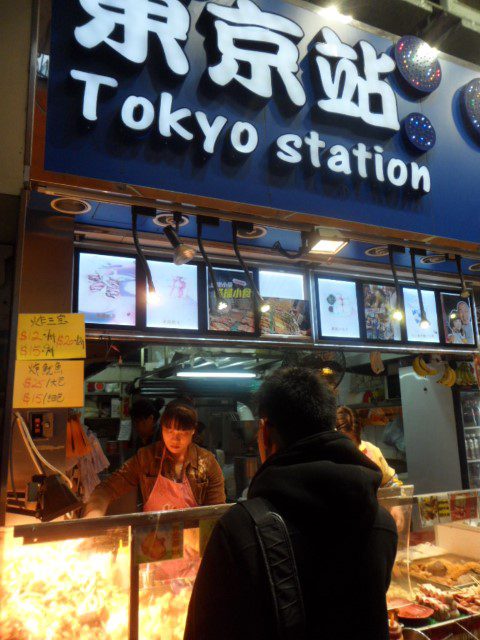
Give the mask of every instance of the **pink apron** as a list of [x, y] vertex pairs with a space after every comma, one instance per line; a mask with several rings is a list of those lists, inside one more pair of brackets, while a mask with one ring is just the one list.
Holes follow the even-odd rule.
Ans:
[[[165, 450], [164, 451], [159, 472], [154, 486], [142, 510], [150, 512], [183, 509], [198, 506], [185, 472], [181, 472], [183, 477], [182, 482], [175, 482], [163, 476], [162, 472]], [[188, 545], [184, 544], [184, 554], [183, 558], [172, 560], [166, 560], [160, 563], [155, 572], [159, 579], [173, 579], [190, 577], [194, 578], [198, 569], [199, 557], [195, 557]]]

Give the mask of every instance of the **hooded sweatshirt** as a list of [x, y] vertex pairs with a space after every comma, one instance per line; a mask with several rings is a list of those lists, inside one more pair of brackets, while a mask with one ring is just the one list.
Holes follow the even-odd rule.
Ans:
[[[378, 505], [376, 494], [381, 482], [381, 474], [377, 466], [362, 454], [348, 438], [334, 431], [325, 431], [300, 441], [269, 458], [258, 471], [250, 486], [249, 498], [264, 497], [284, 519], [289, 529], [299, 576], [305, 607], [308, 640], [388, 640], [388, 624], [385, 598], [396, 553], [397, 535], [395, 524], [390, 515]], [[225, 514], [215, 528], [204, 555], [191, 599], [184, 640], [278, 640], [274, 610], [263, 559], [257, 541], [253, 522], [242, 506], [236, 505]]]

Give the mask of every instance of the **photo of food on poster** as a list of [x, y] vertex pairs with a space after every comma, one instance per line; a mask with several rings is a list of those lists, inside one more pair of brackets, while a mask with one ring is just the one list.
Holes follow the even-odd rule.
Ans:
[[214, 272], [221, 298], [227, 305], [225, 309], [219, 310], [212, 282], [209, 276], [208, 283], [209, 330], [227, 332], [255, 333], [255, 325], [254, 299], [252, 290], [243, 271], [238, 270], [214, 268]]
[[397, 308], [397, 295], [394, 287], [374, 284], [364, 284], [363, 288], [366, 334], [368, 340], [389, 341], [401, 341], [401, 323], [392, 318], [393, 311]]
[[309, 302], [304, 300], [295, 300], [284, 298], [276, 298], [271, 297], [263, 299], [270, 305], [270, 310], [266, 313], [262, 313], [260, 324], [261, 335], [280, 335], [292, 337], [306, 337], [311, 335], [311, 327]]
[[152, 301], [147, 300], [147, 326], [159, 328], [197, 330], [198, 326], [198, 298], [197, 265], [185, 264], [180, 266], [173, 263], [157, 261], [148, 261], [156, 291], [157, 299]]
[[464, 344], [475, 345], [475, 340], [472, 313], [469, 299], [464, 299], [458, 294], [442, 293], [440, 294], [443, 324], [446, 340], [450, 344]]
[[421, 328], [421, 314], [418, 293], [416, 288], [403, 288], [403, 292], [405, 312], [405, 318], [407, 333], [407, 340], [413, 342], [438, 343], [440, 342], [437, 312], [435, 293], [432, 291], [422, 290], [422, 296], [426, 317], [429, 323], [429, 327]]
[[136, 263], [135, 258], [127, 257], [120, 257], [88, 253], [80, 253], [79, 258], [78, 281], [78, 312], [85, 314], [85, 322], [90, 323], [110, 325], [134, 326], [136, 321]]
[[323, 337], [360, 338], [357, 298], [356, 289], [356, 283], [347, 281], [327, 279], [318, 279], [319, 306], [320, 310], [321, 333]]

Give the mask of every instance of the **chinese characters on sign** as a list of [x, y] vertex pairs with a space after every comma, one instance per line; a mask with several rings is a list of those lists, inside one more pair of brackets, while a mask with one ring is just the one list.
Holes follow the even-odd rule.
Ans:
[[84, 365], [82, 360], [75, 361], [43, 360], [33, 360], [31, 361], [17, 361], [15, 372], [13, 405], [14, 409], [35, 408], [66, 408], [83, 406], [83, 381]]
[[[304, 30], [290, 18], [264, 9], [252, 0], [237, 0], [230, 6], [207, 1], [200, 20], [207, 58], [206, 68], [200, 70], [213, 88], [219, 92], [222, 87], [242, 88], [249, 96], [265, 101], [275, 98], [298, 110], [304, 108], [318, 110], [320, 114], [331, 114], [392, 135], [400, 129], [395, 93], [386, 78], [395, 68], [395, 61], [385, 53], [378, 53], [371, 43], [361, 40], [355, 47], [345, 42], [329, 27], [323, 27], [313, 43], [306, 43]], [[162, 78], [162, 56], [158, 57], [158, 47], [162, 50], [166, 69], [182, 81], [200, 62], [189, 59], [184, 48], [197, 25], [192, 25], [189, 11], [180, 0], [165, 0], [161, 3], [148, 0], [77, 0], [86, 14], [86, 20], [74, 28], [74, 39], [80, 50], [108, 50], [137, 66], [154, 59]], [[158, 96], [128, 95], [120, 107], [120, 119], [126, 130], [136, 132], [154, 131], [165, 140], [193, 142], [200, 144], [205, 154], [212, 155], [225, 145], [240, 158], [253, 154], [262, 143], [258, 129], [252, 122], [228, 119], [223, 113], [209, 113], [174, 103], [174, 94], [164, 88]], [[427, 166], [397, 158], [384, 159], [382, 146], [358, 142], [352, 148], [339, 144], [328, 146], [317, 130], [302, 134], [287, 132], [272, 141], [276, 162], [288, 167], [305, 161], [315, 169], [323, 168], [334, 177], [351, 176], [396, 188], [407, 188], [418, 194], [428, 194], [432, 186]], [[114, 100], [121, 82], [118, 78], [78, 68], [70, 68], [69, 74], [79, 85], [83, 93], [82, 114], [87, 121], [94, 122], [101, 118], [101, 105], [104, 100]], [[300, 43], [311, 48], [313, 53], [312, 80], [318, 88], [314, 104], [307, 106], [306, 71], [301, 70]]]
[[85, 358], [85, 322], [83, 314], [19, 314], [17, 341], [17, 360]]

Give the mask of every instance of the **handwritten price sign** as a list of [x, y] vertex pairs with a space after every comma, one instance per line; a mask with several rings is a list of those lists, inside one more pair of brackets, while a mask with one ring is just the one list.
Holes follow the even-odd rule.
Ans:
[[84, 365], [83, 361], [47, 361], [36, 360], [32, 361], [17, 361], [15, 372], [13, 405], [15, 409], [36, 408], [74, 408], [83, 406], [83, 381]]
[[83, 314], [20, 314], [19, 319], [17, 339], [17, 360], [54, 359], [66, 359], [85, 358], [86, 354], [85, 343], [85, 322]]

